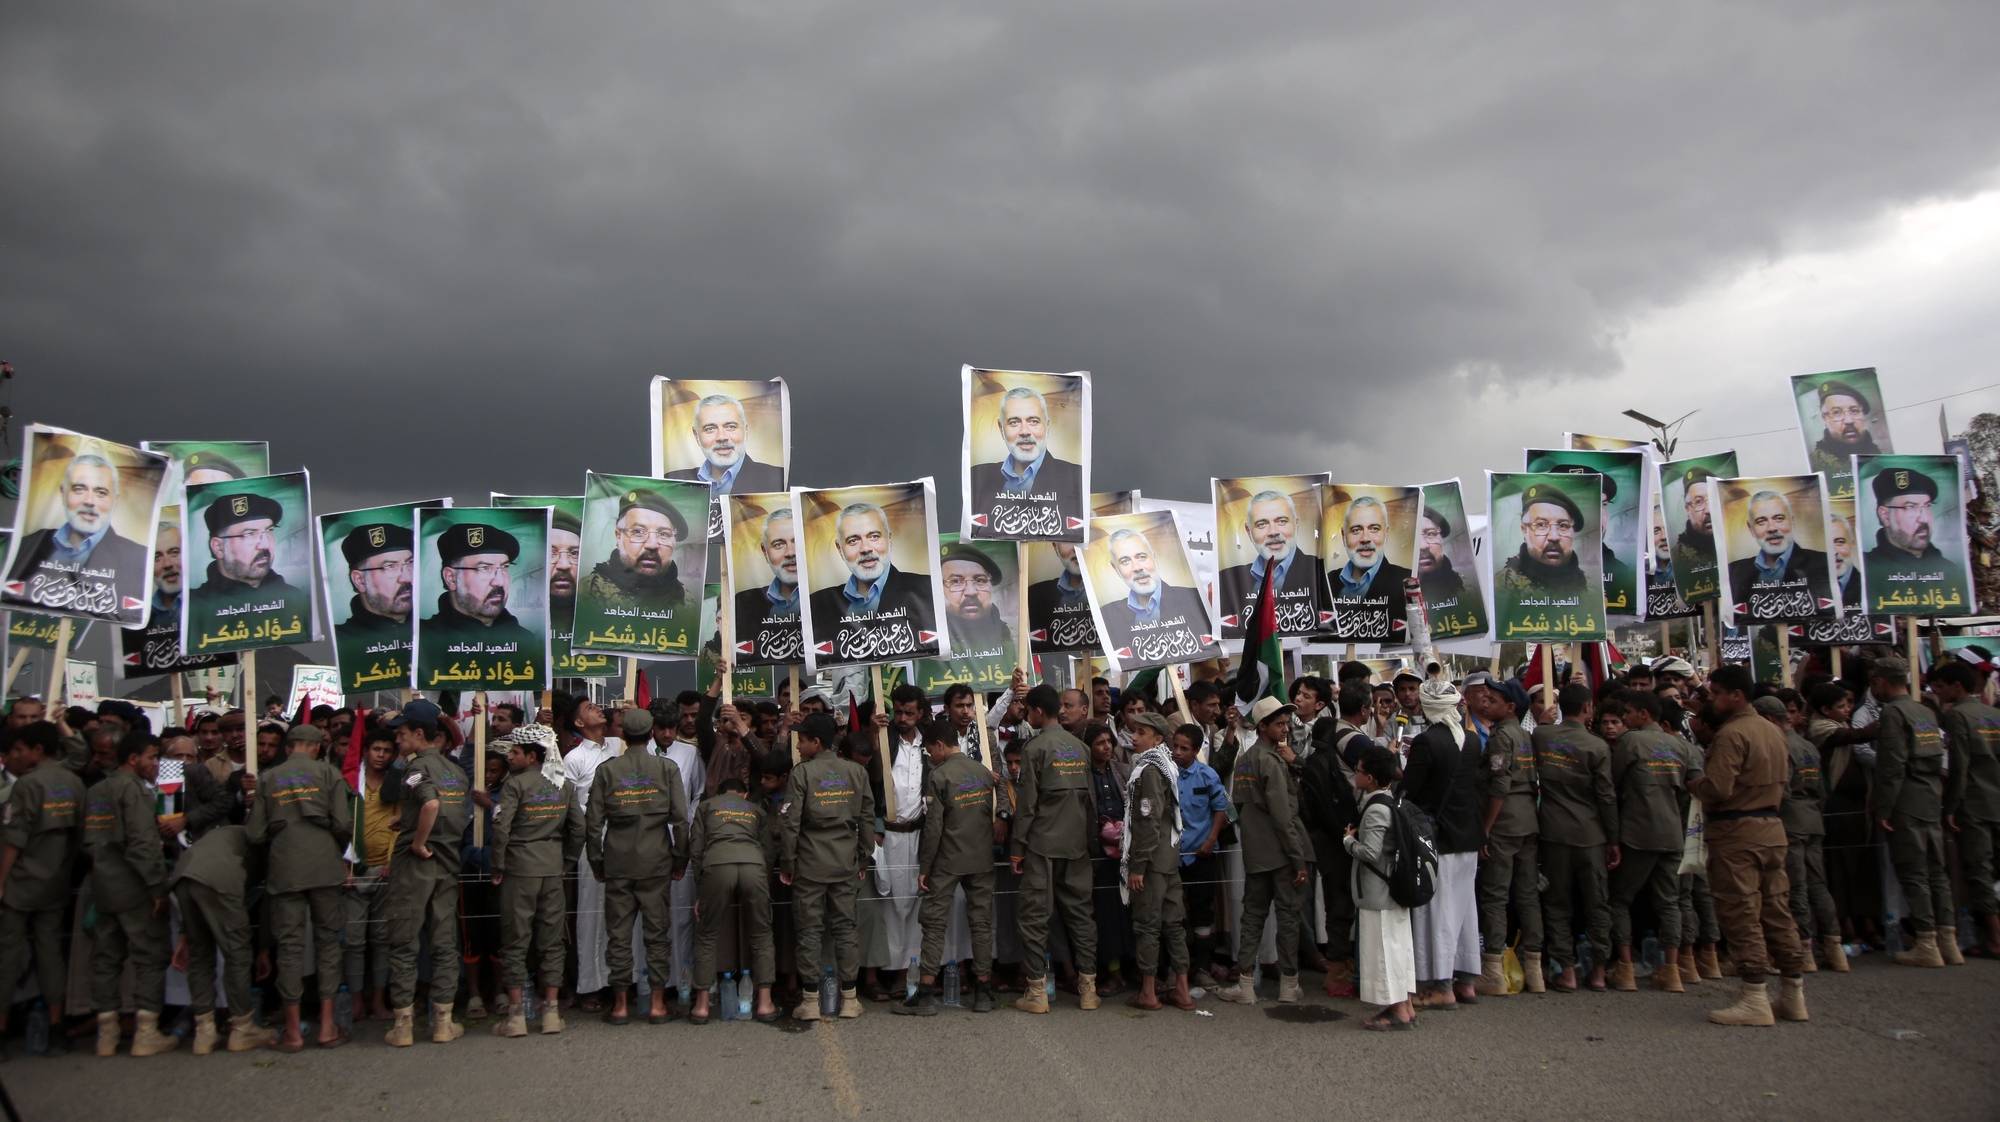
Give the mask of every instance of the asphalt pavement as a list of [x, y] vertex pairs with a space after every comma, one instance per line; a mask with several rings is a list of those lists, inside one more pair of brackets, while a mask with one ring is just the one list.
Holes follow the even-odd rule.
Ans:
[[1704, 1010], [1724, 1004], [1735, 982], [1706, 983], [1686, 994], [1549, 994], [1490, 999], [1473, 1008], [1424, 1014], [1412, 1033], [1360, 1032], [1361, 1005], [1309, 993], [1306, 1007], [1235, 1007], [1207, 998], [1198, 1012], [1136, 1012], [1115, 998], [1088, 1014], [1060, 994], [1051, 1016], [948, 1010], [932, 1019], [893, 1016], [880, 1004], [853, 1022], [764, 1026], [752, 1022], [611, 1026], [577, 1014], [559, 1037], [495, 1038], [483, 1021], [449, 1047], [420, 1042], [402, 1051], [380, 1045], [380, 1023], [358, 1025], [354, 1043], [325, 1052], [97, 1059], [86, 1050], [58, 1059], [14, 1056], [0, 1071], [18, 1109], [31, 1122], [413, 1119], [657, 1119], [665, 1115], [728, 1119], [1204, 1118], [1325, 1117], [1729, 1119], [1733, 1118], [1986, 1119], [2000, 1112], [2000, 963], [1979, 960], [1948, 970], [1912, 970], [1869, 955], [1847, 976], [1820, 973], [1807, 980], [1811, 1023], [1738, 1030], [1707, 1025]]

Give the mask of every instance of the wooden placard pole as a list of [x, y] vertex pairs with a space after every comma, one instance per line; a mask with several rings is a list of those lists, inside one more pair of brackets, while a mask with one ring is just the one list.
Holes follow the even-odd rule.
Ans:
[[1832, 677], [1837, 680], [1842, 677], [1842, 649], [1839, 645], [1835, 645], [1830, 648], [1830, 669]]
[[[897, 809], [893, 765], [889, 757], [889, 729], [887, 725], [879, 725], [876, 730], [876, 757], [884, 779], [883, 819], [886, 823], [897, 819]], [[870, 666], [871, 685], [877, 713], [887, 715], [891, 712], [884, 688], [880, 665]]]
[[11, 696], [13, 685], [25, 664], [31, 652], [30, 648], [24, 646], [15, 651], [6, 670], [4, 684], [0, 684], [0, 695], [6, 695]]
[[1544, 642], [1538, 644], [1543, 693], [1544, 697], [1543, 704], [1550, 707], [1554, 706], [1557, 694], [1554, 678], [1555, 671], [1554, 644]]
[[1771, 625], [1777, 628], [1778, 653], [1780, 664], [1780, 685], [1786, 688], [1793, 686], [1790, 651], [1789, 626], [1782, 622]]
[[[468, 764], [469, 792], [485, 789], [485, 756], [487, 733], [486, 691], [482, 690], [474, 694], [474, 720], [472, 753]], [[485, 846], [485, 816], [474, 801], [469, 808], [472, 814], [472, 843], [475, 848]]]
[[171, 685], [172, 724], [178, 729], [185, 730], [187, 726], [182, 678], [182, 674], [178, 670], [169, 674]]
[[1704, 626], [1707, 639], [1708, 669], [1712, 671], [1722, 665], [1720, 629], [1718, 619], [1718, 605], [1714, 599], [1704, 603]]
[[1030, 613], [1027, 593], [1029, 566], [1029, 542], [1017, 542], [1017, 572], [1016, 579], [1017, 599], [1016, 626], [1017, 648], [1017, 666], [1029, 675], [1031, 686], [1035, 680], [1030, 634]]
[[721, 573], [718, 600], [719, 642], [721, 657], [717, 668], [721, 676], [720, 689], [720, 706], [733, 706], [733, 660], [735, 649], [735, 639], [733, 613], [733, 597], [729, 580], [728, 545], [726, 540], [718, 555]]
[[[1177, 667], [1168, 667], [1163, 670], [1169, 675], [1173, 694], [1181, 714], [1180, 719], [1182, 723], [1197, 723], [1181, 683]], [[1208, 747], [1205, 742], [1198, 747], [1199, 758], [1205, 765], [1208, 761]], [[1189, 672], [1193, 673], [1190, 665]], [[1168, 746], [1171, 751], [1171, 743]]]
[[1663, 620], [1659, 622], [1659, 639], [1662, 657], [1672, 655], [1671, 644], [1671, 626], [1669, 621]]
[[256, 650], [245, 650], [240, 656], [239, 693], [245, 720], [247, 739], [245, 747], [245, 773], [253, 779], [258, 775], [258, 755], [256, 741], [256, 731], [261, 718], [254, 705], [256, 694]]
[[61, 619], [58, 628], [56, 644], [52, 653], [52, 664], [48, 689], [45, 693], [46, 701], [45, 710], [52, 716], [58, 715], [65, 704], [66, 664], [72, 638], [72, 621], [66, 617]]
[[627, 656], [624, 660], [625, 667], [623, 695], [621, 699], [621, 704], [631, 704], [635, 702], [637, 694], [638, 660], [634, 657]]
[[[799, 668], [795, 665], [787, 667], [790, 706], [793, 711], [799, 710], [800, 700], [799, 695], [800, 683]], [[790, 727], [789, 733], [792, 762], [796, 766], [800, 759], [796, 727]]]
[[1907, 628], [1907, 659], [1909, 667], [1909, 681], [1912, 697], [1920, 697], [1922, 690], [1922, 676], [1920, 666], [1920, 647], [1918, 621], [1917, 617], [1905, 617]]

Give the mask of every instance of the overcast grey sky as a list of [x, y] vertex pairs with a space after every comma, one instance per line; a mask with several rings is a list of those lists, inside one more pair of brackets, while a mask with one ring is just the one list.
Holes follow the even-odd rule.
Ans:
[[[321, 509], [432, 496], [579, 491], [583, 470], [644, 472], [646, 381], [655, 375], [788, 378], [793, 394], [795, 480], [822, 486], [934, 475], [956, 513], [959, 364], [1096, 372], [1096, 482], [1172, 497], [1205, 498], [1209, 475], [1320, 470], [1389, 482], [1519, 467], [1517, 449], [1574, 430], [1628, 432], [1617, 409], [1704, 410], [1689, 436], [1786, 426], [1785, 374], [1877, 364], [1897, 404], [1993, 381], [2000, 285], [2000, 5], [1963, 3], [1405, 5], [1373, 15], [1330, 4], [544, 3], [16, 3], [1, 14], [0, 352], [19, 367], [18, 414], [115, 438], [269, 438], [277, 467], [311, 466]], [[1745, 468], [1804, 469], [1796, 437], [1780, 435]], [[1897, 428], [1934, 434], [1934, 411], [1915, 410]]]

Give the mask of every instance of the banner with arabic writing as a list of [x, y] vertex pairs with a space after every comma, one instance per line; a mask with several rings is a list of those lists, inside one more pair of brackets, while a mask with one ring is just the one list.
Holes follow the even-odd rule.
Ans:
[[1968, 545], [1965, 493], [1961, 461], [1953, 455], [1886, 454], [1855, 456], [1855, 485], [1859, 522], [1864, 609], [1870, 615], [1940, 617], [1962, 617], [1976, 614]]
[[1554, 642], [1604, 640], [1607, 629], [1602, 568], [1599, 476], [1562, 473], [1507, 473], [1488, 471], [1491, 550], [1489, 560], [1494, 591], [1495, 640]]
[[657, 659], [695, 656], [700, 643], [700, 596], [707, 574], [709, 489], [705, 483], [586, 472], [581, 525], [581, 576], [575, 599], [572, 650], [603, 655], [630, 655]]
[[[182, 541], [192, 554], [186, 594], [182, 597], [181, 644], [185, 655], [205, 655], [302, 644], [315, 640], [312, 556], [315, 551], [308, 472], [244, 478], [226, 477], [187, 485], [182, 513]], [[205, 559], [205, 569], [193, 568]]]
[[491, 494], [492, 506], [506, 508], [549, 507], [551, 512], [547, 574], [547, 589], [551, 631], [552, 676], [558, 679], [572, 677], [595, 678], [614, 677], [622, 673], [622, 665], [615, 657], [574, 650], [573, 641], [576, 599], [581, 579], [581, 526], [583, 497]]
[[416, 564], [414, 538], [416, 514], [420, 507], [450, 507], [450, 499], [379, 506], [319, 516], [317, 540], [324, 597], [342, 689], [346, 693], [408, 687], [412, 676], [412, 618]]
[[459, 507], [446, 509], [425, 507], [417, 511], [416, 540], [414, 686], [419, 689], [504, 690], [541, 690], [549, 684], [549, 631], [545, 572], [550, 511], [546, 508]]

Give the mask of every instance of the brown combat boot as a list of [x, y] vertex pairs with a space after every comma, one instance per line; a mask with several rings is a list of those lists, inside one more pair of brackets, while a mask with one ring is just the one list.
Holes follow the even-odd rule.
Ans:
[[1715, 945], [1711, 943], [1703, 945], [1698, 949], [1695, 966], [1702, 980], [1721, 980], [1726, 976], [1721, 966]]
[[1079, 1008], [1085, 1011], [1094, 1010], [1100, 1007], [1101, 1000], [1096, 987], [1096, 975], [1092, 973], [1079, 973], [1078, 982]]
[[1671, 961], [1660, 964], [1652, 974], [1652, 985], [1655, 990], [1670, 993], [1686, 993], [1682, 974], [1677, 963]]
[[1612, 988], [1619, 992], [1636, 992], [1638, 988], [1633, 963], [1622, 959], [1613, 963], [1609, 972], [1609, 980]]
[[450, 1043], [462, 1037], [465, 1028], [454, 1019], [454, 1009], [451, 1003], [432, 1003], [431, 1007], [432, 1043]]
[[130, 1054], [135, 1057], [147, 1057], [171, 1052], [179, 1046], [180, 1038], [169, 1033], [162, 1033], [158, 1028], [159, 1012], [141, 1011], [136, 1014], [136, 1030]]
[[1965, 960], [1958, 940], [1956, 928], [1947, 926], [1936, 929], [1937, 942], [1942, 959], [1946, 965], [1965, 965]]
[[1843, 973], [1850, 972], [1851, 968], [1840, 937], [1836, 935], [1823, 937], [1820, 940], [1822, 952], [1826, 960], [1826, 967], [1830, 972]]
[[197, 1056], [206, 1056], [214, 1051], [220, 1039], [215, 1023], [214, 1013], [210, 1011], [194, 1015], [194, 1032], [192, 1040], [192, 1053]]
[[96, 1018], [97, 1031], [96, 1048], [96, 1056], [103, 1058], [116, 1056], [121, 1036], [118, 1015], [115, 1011], [97, 1013]]
[[1046, 1014], [1050, 1012], [1046, 989], [1046, 980], [1041, 977], [1028, 977], [1023, 980], [1023, 992], [1012, 1004], [1014, 1009], [1033, 1014]]
[[1524, 992], [1537, 994], [1547, 992], [1542, 966], [1542, 953], [1533, 951], [1521, 952], [1524, 983]]
[[1819, 968], [1817, 964], [1812, 941], [1801, 936], [1800, 941], [1803, 960], [1802, 972], [1807, 974], [1816, 973]]
[[1477, 996], [1484, 997], [1509, 996], [1500, 954], [1482, 954], [1482, 974], [1475, 983], [1474, 991]]
[[1678, 960], [1681, 965], [1680, 977], [1685, 986], [1698, 986], [1701, 980], [1701, 976], [1698, 966], [1695, 946], [1692, 942], [1682, 945]]
[[802, 1022], [813, 1022], [821, 1019], [820, 996], [816, 990], [805, 990], [799, 1003], [792, 1012], [793, 1019]]
[[1766, 1027], [1775, 1025], [1775, 1017], [1768, 998], [1766, 982], [1752, 983], [1744, 982], [1741, 987], [1736, 1001], [1730, 1006], [1708, 1012], [1708, 1019], [1711, 1023], [1728, 1026]]
[[1927, 968], [1944, 968], [1945, 962], [1939, 950], [1936, 933], [1932, 931], [1925, 931], [1918, 934], [1912, 947], [1905, 951], [1896, 952], [1893, 956], [1893, 962], [1898, 965]]
[[1782, 978], [1778, 999], [1773, 1008], [1777, 1018], [1794, 1022], [1805, 1022], [1809, 1020], [1804, 991], [1804, 978]]
[[268, 1047], [278, 1038], [274, 1028], [256, 1025], [253, 1013], [244, 1013], [231, 1017], [227, 1052], [238, 1053], [253, 1051]]
[[[384, 1044], [395, 1047], [412, 1047], [414, 1042], [414, 1006], [404, 1006], [394, 1009], [394, 1018], [392, 1026], [385, 1035]], [[232, 1037], [232, 1050], [235, 1041]]]

